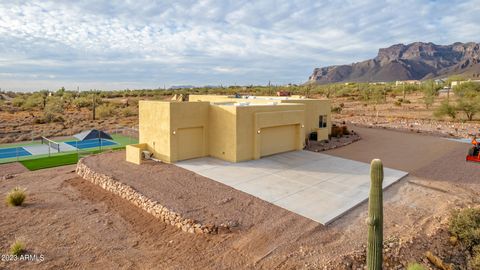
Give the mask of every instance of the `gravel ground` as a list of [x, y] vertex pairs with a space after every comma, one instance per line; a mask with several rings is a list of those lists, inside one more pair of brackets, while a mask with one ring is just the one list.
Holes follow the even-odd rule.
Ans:
[[[156, 188], [164, 188], [155, 192], [163, 198], [165, 205], [185, 211], [198, 219], [221, 221], [235, 220], [240, 224], [232, 233], [215, 235], [196, 235], [188, 234], [166, 225], [133, 206], [86, 181], [76, 177], [73, 166], [22, 173], [12, 178], [0, 181], [0, 195], [17, 185], [26, 187], [29, 194], [25, 207], [17, 208], [0, 206], [0, 253], [7, 254], [9, 245], [17, 238], [24, 240], [29, 254], [45, 254], [44, 262], [0, 262], [0, 268], [14, 269], [22, 267], [76, 269], [81, 268], [130, 269], [315, 269], [335, 265], [326, 269], [350, 269], [337, 259], [363, 249], [366, 239], [366, 202], [327, 226], [322, 225], [207, 179], [174, 168], [174, 165], [158, 164], [146, 164], [136, 168], [138, 175], [130, 175], [125, 164], [120, 160], [122, 152], [103, 155], [97, 166], [109, 166], [111, 175], [125, 174], [139, 183], [148, 180]], [[451, 209], [476, 203], [480, 186], [473, 180], [480, 179], [480, 171], [468, 166], [468, 175], [449, 180], [445, 175], [448, 170], [463, 170], [455, 167], [465, 164], [464, 158], [457, 160], [457, 156], [466, 145], [433, 137], [382, 130], [354, 128], [363, 139], [348, 146], [328, 151], [326, 153], [364, 161], [377, 157], [383, 158], [386, 166], [406, 170], [412, 173], [386, 190], [384, 194], [385, 239], [395, 239], [403, 243], [411, 241], [410, 252], [401, 254], [402, 258], [388, 269], [394, 268], [411, 261], [419, 261], [427, 249], [435, 249], [436, 242], [428, 241], [446, 221]], [[434, 160], [448, 156], [450, 168]], [[417, 239], [427, 239], [416, 246]], [[226, 203], [225, 198], [233, 198]], [[159, 184], [152, 181], [167, 183]]]
[[315, 141], [309, 140], [308, 144], [305, 149], [306, 150], [314, 152], [319, 152], [334, 149], [348, 145], [357, 141], [361, 139], [361, 138], [358, 134], [354, 133], [353, 133], [349, 135], [345, 135], [339, 138], [335, 137], [330, 138], [330, 140], [324, 141]]

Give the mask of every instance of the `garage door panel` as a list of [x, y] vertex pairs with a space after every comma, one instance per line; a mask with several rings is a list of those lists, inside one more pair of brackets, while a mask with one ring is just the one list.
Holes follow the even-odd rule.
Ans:
[[204, 148], [204, 134], [203, 127], [197, 127], [195, 128], [183, 128], [177, 130], [177, 139], [178, 147], [177, 160], [182, 160], [195, 158], [204, 156], [203, 152]]
[[265, 156], [272, 155], [278, 153], [296, 150], [297, 146], [297, 125], [286, 125], [284, 126], [280, 126], [265, 128], [261, 128], [260, 151], [261, 156]]

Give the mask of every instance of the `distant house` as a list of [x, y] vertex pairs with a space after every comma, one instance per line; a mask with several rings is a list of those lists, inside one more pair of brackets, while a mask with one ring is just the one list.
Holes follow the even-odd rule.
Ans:
[[436, 85], [441, 85], [446, 83], [446, 79], [435, 79], [434, 81]]
[[406, 80], [404, 81], [396, 81], [395, 85], [397, 86], [402, 85], [420, 85], [421, 83], [421, 81], [419, 80]]
[[443, 89], [438, 90], [438, 95], [441, 96], [449, 96], [454, 94], [454, 93], [450, 87], [445, 86]]
[[480, 83], [480, 80], [472, 80], [470, 79], [466, 81], [452, 81], [450, 86], [451, 86], [452, 89], [457, 86], [464, 83], [469, 82], [476, 83]]

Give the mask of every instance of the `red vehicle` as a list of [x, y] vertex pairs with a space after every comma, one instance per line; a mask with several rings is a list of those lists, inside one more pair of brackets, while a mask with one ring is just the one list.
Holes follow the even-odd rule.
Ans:
[[468, 154], [466, 158], [467, 161], [478, 162], [480, 162], [480, 143], [478, 142], [477, 142], [476, 138], [473, 138], [472, 143], [473, 146], [468, 150]]

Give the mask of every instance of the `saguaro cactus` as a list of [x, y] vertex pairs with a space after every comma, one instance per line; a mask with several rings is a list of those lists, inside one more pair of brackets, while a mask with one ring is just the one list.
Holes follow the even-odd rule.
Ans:
[[369, 210], [368, 212], [369, 216], [367, 220], [368, 228], [367, 260], [367, 265], [369, 270], [378, 270], [382, 269], [383, 255], [382, 257], [383, 241], [383, 193], [382, 189], [383, 175], [383, 166], [382, 161], [378, 159], [374, 159], [371, 163], [371, 168], [370, 172], [371, 178], [371, 185], [369, 199]]

